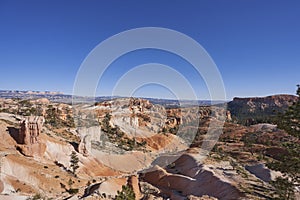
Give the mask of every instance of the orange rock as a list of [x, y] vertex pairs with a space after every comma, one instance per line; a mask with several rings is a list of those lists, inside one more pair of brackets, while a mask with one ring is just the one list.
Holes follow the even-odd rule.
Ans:
[[46, 148], [46, 144], [42, 143], [34, 143], [36, 144], [28, 145], [18, 145], [19, 150], [20, 148], [21, 153], [25, 155], [26, 156], [33, 157], [37, 156], [38, 157], [42, 157], [44, 155]]
[[139, 182], [138, 177], [134, 175], [134, 176], [129, 177], [128, 183], [132, 188], [135, 194], [135, 199], [138, 200], [142, 198], [142, 195], [140, 191]]

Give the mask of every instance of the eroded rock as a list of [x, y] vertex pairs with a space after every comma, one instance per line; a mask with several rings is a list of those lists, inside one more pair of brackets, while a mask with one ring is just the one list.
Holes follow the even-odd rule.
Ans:
[[104, 142], [103, 139], [101, 141], [101, 128], [98, 126], [94, 126], [92, 127], [82, 127], [78, 128], [78, 131], [81, 138], [81, 141], [78, 148], [79, 152], [85, 156], [87, 156], [91, 153], [92, 149], [92, 141], [100, 142]]
[[40, 141], [39, 137], [41, 133], [42, 127], [45, 120], [44, 117], [40, 116], [27, 116], [20, 124], [19, 137], [17, 142], [19, 143], [18, 147], [23, 154], [27, 156], [42, 156], [44, 153], [46, 149], [46, 145], [42, 142]]
[[156, 166], [147, 172], [142, 175], [143, 180], [153, 185], [161, 190], [161, 191], [172, 199], [183, 199], [187, 196], [192, 195], [200, 197], [204, 195], [208, 195], [215, 198], [220, 199], [238, 199], [244, 196], [235, 185], [235, 184], [225, 177], [217, 174], [207, 166], [198, 164], [194, 158], [188, 155], [184, 155], [171, 165], [170, 164], [168, 171], [158, 166]]

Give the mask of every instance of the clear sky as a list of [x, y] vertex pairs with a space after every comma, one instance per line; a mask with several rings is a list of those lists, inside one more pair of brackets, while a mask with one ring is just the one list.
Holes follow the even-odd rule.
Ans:
[[[59, 91], [71, 94], [76, 74], [81, 64], [90, 51], [102, 41], [115, 34], [129, 29], [143, 27], [162, 27], [172, 29], [183, 33], [194, 39], [202, 45], [210, 55], [218, 67], [222, 76], [228, 99], [238, 96], [262, 96], [274, 94], [294, 94], [296, 87], [300, 82], [300, 0], [197, 0], [179, 1], [175, 0], [127, 1], [122, 0], [102, 1], [84, 0], [80, 1], [44, 0], [31, 1], [0, 0], [0, 89], [9, 90], [20, 90]], [[115, 61], [103, 80], [106, 90], [99, 90], [97, 95], [107, 95], [114, 84], [126, 71], [135, 66], [151, 62], [166, 64], [173, 67], [185, 76], [196, 89], [203, 90], [197, 94], [199, 98], [207, 98], [203, 86], [203, 81], [195, 76], [193, 69], [185, 61], [170, 53], [154, 50], [147, 50], [128, 53]], [[160, 97], [172, 97], [172, 93], [153, 84], [137, 91], [136, 95]]]

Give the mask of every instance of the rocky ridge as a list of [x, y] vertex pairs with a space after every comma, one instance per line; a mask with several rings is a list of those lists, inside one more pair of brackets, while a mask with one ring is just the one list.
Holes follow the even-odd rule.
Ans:
[[283, 112], [291, 105], [298, 100], [298, 97], [293, 95], [272, 95], [274, 96], [260, 97], [244, 98], [240, 98], [236, 97], [232, 101], [228, 103], [228, 109], [236, 121], [245, 125], [251, 125], [257, 123], [267, 122], [271, 122], [272, 118], [278, 114]]

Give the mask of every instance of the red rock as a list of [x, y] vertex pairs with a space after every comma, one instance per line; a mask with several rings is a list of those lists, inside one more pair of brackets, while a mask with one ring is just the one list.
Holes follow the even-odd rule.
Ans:
[[44, 121], [44, 118], [40, 116], [29, 116], [24, 119], [21, 123], [21, 127], [19, 131], [19, 141], [17, 142], [21, 143], [18, 147], [22, 154], [32, 157], [35, 156], [42, 156], [44, 153], [46, 149], [46, 144], [42, 143], [39, 139]]

